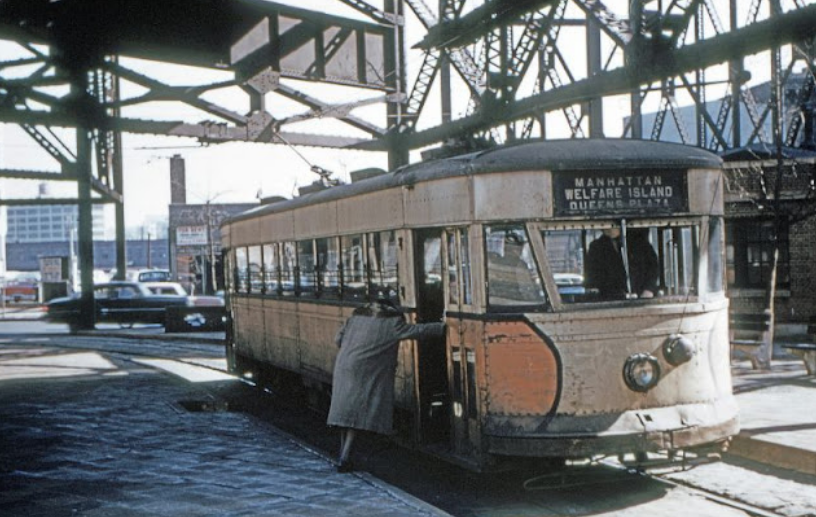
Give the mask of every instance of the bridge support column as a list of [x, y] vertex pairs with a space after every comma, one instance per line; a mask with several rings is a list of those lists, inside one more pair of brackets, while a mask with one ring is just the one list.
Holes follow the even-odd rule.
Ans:
[[77, 180], [78, 208], [78, 251], [81, 293], [81, 302], [79, 328], [84, 329], [93, 329], [95, 325], [95, 307], [93, 287], [94, 254], [93, 249], [92, 186], [93, 171], [92, 166], [91, 128], [90, 119], [93, 107], [89, 101], [90, 97], [88, 90], [88, 71], [81, 67], [71, 68], [71, 96], [77, 123], [76, 130], [76, 158], [75, 171]]

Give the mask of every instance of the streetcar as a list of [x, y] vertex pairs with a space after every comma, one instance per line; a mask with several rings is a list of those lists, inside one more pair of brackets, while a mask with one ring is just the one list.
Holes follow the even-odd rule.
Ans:
[[[228, 219], [222, 227], [228, 306], [227, 358], [230, 370], [276, 389], [305, 394], [315, 406], [324, 406], [331, 392], [335, 333], [354, 308], [381, 295], [392, 299], [412, 322], [446, 321], [446, 336], [437, 341], [402, 341], [395, 381], [395, 436], [398, 441], [479, 471], [497, 468], [520, 457], [550, 461], [614, 456], [642, 461], [656, 453], [685, 458], [681, 452], [722, 447], [738, 430], [738, 409], [733, 395], [729, 363], [728, 300], [724, 291], [723, 179], [720, 158], [704, 150], [677, 144], [621, 139], [528, 142], [407, 166], [363, 180], [264, 205]], [[603, 294], [588, 272], [593, 243], [604, 235], [641, 236], [651, 258], [651, 292], [637, 292], [635, 267], [643, 261], [623, 244], [623, 291]]]

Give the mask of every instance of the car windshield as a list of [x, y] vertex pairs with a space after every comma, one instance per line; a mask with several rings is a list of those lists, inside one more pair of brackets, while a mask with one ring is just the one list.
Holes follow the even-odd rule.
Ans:
[[186, 294], [183, 288], [179, 284], [173, 283], [158, 283], [156, 284], [148, 284], [144, 286], [151, 294], [160, 295], [172, 295], [185, 296]]
[[162, 282], [171, 280], [170, 273], [167, 271], [147, 271], [145, 272], [141, 272], [138, 276], [138, 281], [143, 282]]
[[176, 290], [172, 288], [168, 287], [152, 287], [149, 289], [152, 294], [174, 295], [178, 294]]

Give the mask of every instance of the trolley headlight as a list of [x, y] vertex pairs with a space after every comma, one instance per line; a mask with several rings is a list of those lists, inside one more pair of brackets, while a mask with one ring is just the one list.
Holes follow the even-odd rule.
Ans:
[[656, 358], [649, 354], [645, 353], [638, 353], [631, 356], [626, 360], [623, 371], [624, 379], [628, 387], [634, 391], [641, 392], [645, 392], [654, 387], [658, 382], [660, 378], [660, 367]]
[[667, 362], [673, 366], [678, 366], [691, 360], [695, 353], [694, 343], [689, 339], [679, 334], [670, 336], [663, 344], [663, 354]]

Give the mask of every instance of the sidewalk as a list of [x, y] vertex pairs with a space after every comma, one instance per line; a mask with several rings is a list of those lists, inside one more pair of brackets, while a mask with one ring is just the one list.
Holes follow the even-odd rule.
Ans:
[[729, 453], [759, 462], [816, 476], [816, 376], [808, 376], [803, 361], [780, 352], [775, 352], [771, 370], [767, 371], [752, 370], [749, 361], [732, 361], [732, 370], [734, 389], [740, 409], [741, 432], [732, 442]]
[[[233, 412], [219, 403], [219, 394], [245, 389], [234, 378], [219, 372], [166, 360], [133, 358], [117, 354], [51, 347], [41, 341], [23, 344], [0, 343], [0, 514], [5, 516], [48, 517], [64, 515], [143, 517], [161, 515], [198, 516], [320, 516], [335, 515], [391, 517], [438, 516], [448, 515], [365, 473], [338, 474], [331, 460], [293, 437], [243, 412]], [[220, 350], [214, 347], [211, 360], [219, 361]]]

